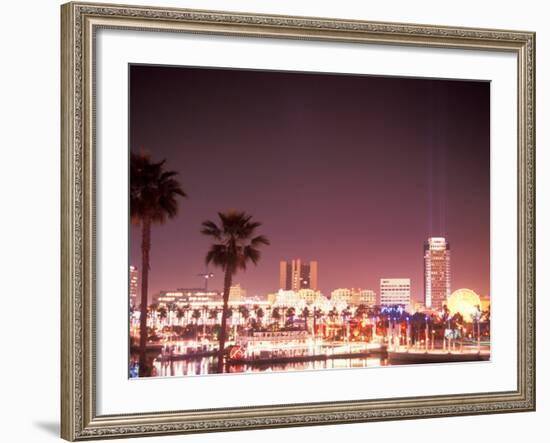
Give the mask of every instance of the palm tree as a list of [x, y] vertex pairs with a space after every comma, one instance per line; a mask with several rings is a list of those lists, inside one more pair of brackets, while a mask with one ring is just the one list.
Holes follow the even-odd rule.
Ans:
[[202, 314], [200, 309], [193, 309], [192, 314], [192, 318], [195, 319], [195, 342], [198, 338], [198, 322], [201, 317]]
[[217, 319], [218, 313], [218, 308], [215, 307], [209, 310], [209, 319], [213, 320]]
[[191, 305], [188, 303], [181, 308], [184, 310], [185, 316], [185, 322], [186, 328], [187, 328], [190, 322], [189, 313], [191, 310]]
[[364, 304], [360, 304], [357, 308], [355, 312], [355, 316], [359, 319], [362, 320], [364, 317], [368, 312], [367, 306]]
[[154, 303], [148, 306], [148, 314], [151, 320], [152, 326], [156, 328], [158, 309], [159, 311], [159, 305], [156, 303]]
[[226, 327], [228, 312], [229, 293], [233, 277], [239, 270], [246, 270], [247, 264], [251, 261], [255, 266], [260, 258], [260, 252], [258, 248], [263, 245], [269, 245], [268, 239], [262, 235], [256, 235], [256, 230], [261, 226], [260, 222], [252, 221], [252, 217], [243, 212], [234, 211], [218, 212], [220, 221], [219, 225], [209, 220], [202, 222], [202, 234], [213, 238], [215, 242], [211, 246], [206, 256], [206, 263], [220, 267], [225, 272], [224, 281], [223, 307], [219, 339], [218, 362], [218, 373], [223, 373], [224, 367], [224, 351], [227, 334]]
[[317, 321], [321, 319], [322, 318], [324, 314], [322, 310], [316, 307], [314, 307], [313, 314], [313, 332], [316, 337], [317, 333]]
[[207, 305], [203, 305], [202, 307], [203, 315], [202, 313], [203, 319], [202, 323], [203, 325], [203, 336], [207, 335], [206, 334], [206, 327], [208, 312], [209, 308]]
[[160, 320], [161, 322], [161, 326], [164, 326], [165, 322], [162, 320], [165, 320], [167, 318], [168, 312], [165, 306], [161, 306], [158, 311]]
[[249, 309], [244, 305], [240, 305], [238, 309], [239, 314], [241, 319], [245, 319], [244, 320], [245, 327], [250, 314]]
[[281, 313], [279, 307], [275, 307], [272, 311], [271, 315], [272, 319], [276, 320], [277, 326], [277, 330], [280, 326]]
[[265, 316], [265, 312], [264, 311], [261, 307], [257, 306], [255, 306], [255, 315], [258, 323], [258, 327], [261, 327], [263, 318]]
[[351, 315], [351, 311], [349, 306], [347, 306], [347, 307], [343, 309], [341, 313], [342, 319], [342, 324], [343, 332], [346, 338], [349, 338], [349, 319]]
[[168, 305], [168, 314], [169, 326], [172, 326], [172, 322], [174, 314], [177, 310], [177, 305], [173, 302]]
[[287, 318], [285, 325], [290, 322], [292, 325], [293, 323], [296, 312], [294, 307], [289, 307], [286, 311], [286, 320]]
[[183, 321], [181, 320], [185, 317], [186, 311], [183, 307], [177, 307], [176, 312], [176, 316], [178, 320], [179, 326], [182, 326]]
[[142, 232], [141, 247], [142, 260], [141, 275], [140, 337], [139, 354], [139, 376], [147, 376], [149, 371], [146, 359], [147, 327], [148, 283], [148, 275], [150, 267], [151, 229], [152, 224], [163, 224], [168, 219], [176, 216], [178, 208], [177, 196], [187, 197], [175, 177], [177, 173], [173, 171], [166, 171], [164, 167], [165, 161], [153, 162], [147, 154], [137, 154], [132, 152], [130, 160], [130, 209], [132, 224], [141, 225]]
[[308, 307], [307, 306], [303, 308], [301, 312], [301, 316], [304, 320], [304, 328], [307, 332], [308, 328], [308, 319], [310, 315], [310, 311]]
[[218, 312], [219, 314], [218, 307], [217, 309], [216, 307], [209, 310], [209, 320], [211, 320], [211, 324], [214, 324], [214, 326], [217, 322]]
[[195, 320], [195, 326], [199, 327], [198, 326], [198, 322], [202, 315], [202, 313], [200, 309], [193, 309], [191, 317]]

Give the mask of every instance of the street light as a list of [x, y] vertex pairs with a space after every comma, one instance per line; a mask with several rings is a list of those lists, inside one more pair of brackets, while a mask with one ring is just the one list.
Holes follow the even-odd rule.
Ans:
[[207, 271], [204, 273], [200, 273], [196, 275], [204, 278], [205, 285], [204, 287], [205, 293], [208, 292], [208, 280], [214, 277], [214, 274]]

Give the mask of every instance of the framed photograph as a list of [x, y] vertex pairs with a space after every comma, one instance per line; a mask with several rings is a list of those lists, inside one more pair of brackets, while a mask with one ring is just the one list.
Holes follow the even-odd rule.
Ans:
[[535, 34], [528, 32], [82, 3], [62, 5], [62, 437], [68, 440], [204, 432], [526, 411], [535, 410]]

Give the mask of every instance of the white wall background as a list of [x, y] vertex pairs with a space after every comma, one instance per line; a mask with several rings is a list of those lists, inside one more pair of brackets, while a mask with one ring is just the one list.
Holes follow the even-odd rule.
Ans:
[[[1, 440], [9, 442], [56, 441], [59, 430], [59, 60], [59, 0], [28, 0], [3, 4], [0, 31], [0, 193], [2, 202], [0, 220], [0, 293], [2, 297], [0, 328], [3, 349], [0, 370]], [[384, 2], [265, 0], [253, 2], [244, 0], [127, 0], [131, 3], [195, 8], [422, 23], [529, 30], [537, 32], [537, 164], [538, 282], [537, 331], [538, 411], [534, 413], [376, 423], [187, 436], [161, 437], [141, 441], [161, 441], [216, 442], [223, 438], [225, 442], [286, 441], [314, 440], [319, 441], [390, 441], [402, 438], [411, 443], [439, 439], [447, 443], [470, 441], [519, 441], [530, 437], [540, 442], [546, 432], [545, 419], [550, 415], [550, 383], [547, 377], [550, 365], [546, 344], [550, 338], [550, 328], [542, 314], [550, 311], [550, 302], [543, 279], [550, 265], [550, 233], [545, 227], [550, 226], [550, 151], [546, 148], [550, 142], [550, 128], [545, 124], [550, 118], [550, 32], [545, 2], [533, 0], [513, 1], [483, 1], [463, 0], [459, 2], [389, 0]], [[18, 330], [18, 320], [22, 316], [28, 318], [34, 330]]]

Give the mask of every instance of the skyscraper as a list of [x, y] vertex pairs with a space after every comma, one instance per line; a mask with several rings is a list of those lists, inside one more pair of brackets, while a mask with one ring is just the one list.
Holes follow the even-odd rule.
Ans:
[[410, 279], [406, 278], [384, 278], [380, 280], [380, 304], [384, 306], [393, 306], [397, 305], [408, 306], [410, 303], [410, 290], [411, 286]]
[[446, 303], [451, 294], [450, 250], [450, 245], [445, 238], [439, 237], [430, 237], [424, 244], [424, 275], [425, 297], [425, 307], [440, 310]]
[[280, 289], [298, 291], [301, 289], [309, 289], [318, 290], [317, 283], [318, 274], [317, 261], [310, 261], [309, 264], [302, 263], [300, 259], [294, 259], [290, 261], [280, 261]]
[[129, 268], [129, 288], [130, 302], [132, 306], [136, 306], [138, 291], [138, 279], [139, 275], [136, 267], [131, 265]]

